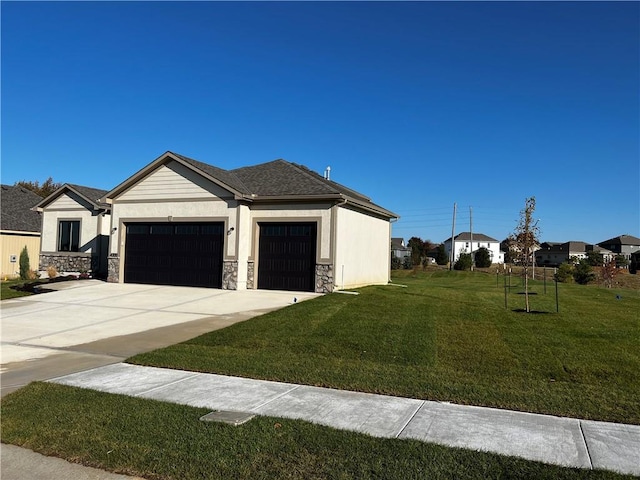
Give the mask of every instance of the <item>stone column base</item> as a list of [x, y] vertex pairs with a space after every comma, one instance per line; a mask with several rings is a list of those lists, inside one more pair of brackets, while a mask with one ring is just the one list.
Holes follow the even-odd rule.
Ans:
[[108, 261], [108, 271], [107, 282], [115, 283], [119, 283], [119, 269], [120, 261], [119, 256], [116, 252], [116, 254], [109, 254]]
[[315, 285], [316, 286], [315, 291], [317, 293], [331, 293], [334, 288], [333, 265], [323, 265], [317, 264], [316, 267], [315, 276], [316, 280]]
[[237, 290], [238, 266], [238, 261], [223, 261], [222, 285], [222, 289], [231, 290]]
[[252, 261], [248, 261], [247, 268], [247, 284], [246, 288], [249, 289], [254, 289], [256, 288], [254, 283], [255, 263]]

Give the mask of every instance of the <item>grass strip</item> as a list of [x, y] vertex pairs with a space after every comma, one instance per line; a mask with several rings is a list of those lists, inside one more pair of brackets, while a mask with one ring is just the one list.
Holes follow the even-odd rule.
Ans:
[[360, 296], [332, 294], [308, 301], [166, 348], [131, 357], [129, 363], [214, 373], [424, 399], [446, 401], [613, 422], [640, 424], [640, 355], [639, 296], [637, 290], [606, 290], [597, 286], [559, 285], [560, 312], [556, 314], [554, 288], [533, 281], [531, 304], [537, 315], [518, 312], [524, 303], [518, 277], [512, 278], [512, 288], [508, 290], [508, 309], [504, 305], [504, 280], [481, 272], [438, 272], [408, 273], [395, 279], [408, 288], [376, 286], [359, 289]]
[[12, 280], [4, 280], [0, 282], [0, 299], [3, 300], [14, 298], [17, 298], [25, 296], [34, 295], [30, 292], [17, 290], [11, 287], [20, 286], [30, 281], [26, 280], [14, 279]]
[[198, 421], [208, 410], [46, 383], [34, 383], [2, 399], [2, 441], [101, 469], [158, 480], [218, 478], [253, 479], [348, 479], [360, 478], [411, 479], [528, 479], [615, 479], [630, 478], [610, 472], [565, 468], [487, 453], [451, 448], [410, 440], [382, 439], [316, 425], [307, 422], [265, 417], [258, 417], [239, 427]]

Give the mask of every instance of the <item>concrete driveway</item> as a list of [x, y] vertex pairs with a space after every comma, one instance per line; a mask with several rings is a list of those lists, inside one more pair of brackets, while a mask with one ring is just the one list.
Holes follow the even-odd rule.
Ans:
[[53, 284], [62, 290], [16, 299], [1, 301], [1, 392], [3, 396], [35, 380], [43, 380], [104, 365], [120, 362], [129, 356], [184, 341], [206, 332], [221, 328], [294, 303], [318, 296], [312, 293], [257, 290], [234, 291], [202, 288], [106, 283], [94, 280]]

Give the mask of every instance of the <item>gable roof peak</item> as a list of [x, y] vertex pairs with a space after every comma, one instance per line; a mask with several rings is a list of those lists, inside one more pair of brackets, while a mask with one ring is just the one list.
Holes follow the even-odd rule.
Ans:
[[102, 197], [108, 192], [105, 190], [76, 184], [65, 183], [61, 187], [37, 204], [34, 208], [41, 209], [59, 197], [67, 191], [71, 191], [92, 205], [96, 209], [107, 209], [110, 207], [101, 201]]
[[205, 163], [183, 155], [168, 151], [165, 155], [160, 158], [171, 155], [170, 156], [183, 162], [189, 167], [195, 167], [201, 175], [204, 172], [205, 176], [236, 194], [245, 195], [249, 194], [250, 192], [246, 185], [231, 171]]

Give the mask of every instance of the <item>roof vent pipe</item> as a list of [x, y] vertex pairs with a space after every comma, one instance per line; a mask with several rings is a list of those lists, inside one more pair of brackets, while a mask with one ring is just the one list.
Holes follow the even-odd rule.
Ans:
[[326, 180], [330, 180], [330, 175], [331, 167], [329, 166], [327, 166], [324, 173], [324, 177]]

